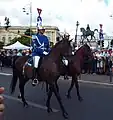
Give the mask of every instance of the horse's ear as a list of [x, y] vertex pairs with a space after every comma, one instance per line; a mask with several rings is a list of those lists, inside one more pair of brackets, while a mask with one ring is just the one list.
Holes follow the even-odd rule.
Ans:
[[73, 39], [72, 39], [70, 40], [68, 41], [71, 42], [72, 42]]
[[72, 39], [70, 40], [69, 41], [70, 46], [71, 45], [72, 48], [73, 46], [73, 39]]

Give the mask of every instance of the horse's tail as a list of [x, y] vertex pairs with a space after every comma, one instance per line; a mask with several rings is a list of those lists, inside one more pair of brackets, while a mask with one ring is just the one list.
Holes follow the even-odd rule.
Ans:
[[98, 29], [94, 29], [94, 33], [96, 30], [98, 33]]
[[10, 93], [13, 94], [15, 90], [16, 85], [18, 78], [18, 72], [15, 66], [15, 62], [17, 58], [13, 60], [13, 75], [12, 80], [10, 86]]

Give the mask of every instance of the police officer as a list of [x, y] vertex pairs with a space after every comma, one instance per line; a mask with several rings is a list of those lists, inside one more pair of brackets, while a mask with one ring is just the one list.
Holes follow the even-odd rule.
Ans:
[[46, 55], [48, 55], [48, 54], [50, 50], [49, 40], [48, 40], [47, 36], [44, 35], [45, 30], [44, 27], [38, 27], [37, 34], [36, 35], [32, 35], [32, 44], [31, 42], [32, 50], [33, 64], [34, 67], [33, 72], [33, 78], [32, 85], [35, 86], [36, 86], [37, 83], [38, 85], [38, 80], [36, 75], [37, 75], [39, 63], [40, 57], [42, 57]]

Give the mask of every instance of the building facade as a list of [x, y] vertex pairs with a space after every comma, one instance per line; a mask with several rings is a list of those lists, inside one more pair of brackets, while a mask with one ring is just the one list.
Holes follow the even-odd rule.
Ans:
[[[18, 30], [20, 34], [24, 34], [24, 32], [28, 29], [30, 28], [27, 26], [13, 26], [8, 29], [10, 31], [8, 32], [4, 29], [5, 28], [0, 26], [0, 40], [2, 43], [3, 41], [6, 46], [9, 42], [10, 44], [10, 41], [16, 37], [20, 37], [20, 35], [18, 35]], [[59, 31], [58, 27], [52, 26], [44, 26], [45, 30], [45, 36], [46, 34], [50, 42], [52, 42], [54, 45], [57, 41], [56, 40], [57, 36], [58, 38], [60, 34], [59, 35]], [[36, 28], [34, 25], [32, 28], [32, 31], [36, 33]]]

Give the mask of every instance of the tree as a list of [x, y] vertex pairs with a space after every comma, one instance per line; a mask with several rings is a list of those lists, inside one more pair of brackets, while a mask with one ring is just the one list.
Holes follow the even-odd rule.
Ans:
[[4, 44], [5, 43], [0, 41], [0, 49], [2, 49], [4, 45]]
[[13, 44], [18, 41], [23, 44], [29, 46], [30, 44], [30, 38], [29, 38], [22, 36], [18, 38], [16, 37], [13, 39], [12, 39], [10, 43], [6, 45], [10, 45]]
[[[34, 33], [30, 28], [28, 29], [24, 32], [25, 35], [30, 36], [34, 34]], [[30, 33], [31, 30], [31, 35]]]
[[112, 48], [113, 46], [113, 38], [110, 43], [111, 45]]
[[[27, 37], [23, 36], [17, 38], [16, 36], [14, 39], [12, 39], [10, 43], [6, 45], [10, 45], [13, 44], [18, 41], [23, 44], [29, 46], [30, 46], [30, 41], [31, 39]], [[30, 29], [27, 29], [24, 33], [25, 35], [30, 36]], [[31, 35], [35, 34], [34, 33], [31, 29]], [[19, 29], [18, 31], [18, 35], [20, 33]]]
[[50, 41], [50, 47], [53, 47], [54, 45], [54, 43]]

